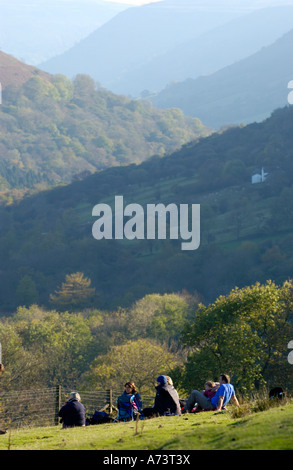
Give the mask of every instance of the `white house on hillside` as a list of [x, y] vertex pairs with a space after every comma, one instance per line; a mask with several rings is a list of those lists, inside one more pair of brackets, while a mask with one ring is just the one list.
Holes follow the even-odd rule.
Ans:
[[256, 173], [252, 175], [252, 184], [261, 183], [265, 181], [267, 179], [268, 173], [265, 172], [263, 167], [261, 170], [261, 173]]

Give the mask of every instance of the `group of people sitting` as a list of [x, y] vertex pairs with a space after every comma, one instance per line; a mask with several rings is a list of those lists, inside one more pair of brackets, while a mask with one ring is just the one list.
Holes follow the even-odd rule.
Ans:
[[[158, 416], [171, 416], [180, 415], [186, 413], [208, 410], [220, 411], [224, 409], [231, 399], [236, 406], [240, 406], [236, 396], [234, 388], [230, 381], [230, 377], [225, 374], [220, 375], [219, 382], [206, 382], [204, 391], [193, 390], [187, 400], [180, 400], [178, 393], [174, 386], [171, 378], [162, 374], [157, 378], [156, 389], [156, 394], [153, 406], [143, 408], [142, 400], [135, 385], [132, 381], [126, 383], [124, 393], [117, 399], [118, 417], [113, 421], [124, 421], [135, 418], [137, 416], [144, 418], [150, 418]], [[63, 428], [78, 426], [85, 426], [87, 423], [86, 418], [85, 407], [81, 402], [80, 395], [76, 392], [72, 392], [69, 396], [68, 400], [59, 412], [59, 416], [63, 424]]]

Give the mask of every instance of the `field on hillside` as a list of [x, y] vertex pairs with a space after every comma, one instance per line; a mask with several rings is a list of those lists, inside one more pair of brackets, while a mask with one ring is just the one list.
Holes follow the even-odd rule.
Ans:
[[293, 450], [293, 404], [284, 405], [261, 412], [251, 414], [234, 420], [229, 411], [224, 413], [214, 412], [206, 412], [175, 417], [163, 417], [135, 422], [108, 424], [63, 430], [61, 426], [46, 428], [25, 429], [8, 431], [5, 435], [0, 435], [0, 450], [105, 450], [117, 451], [128, 450], [132, 451], [139, 450], [151, 451], [194, 450]]

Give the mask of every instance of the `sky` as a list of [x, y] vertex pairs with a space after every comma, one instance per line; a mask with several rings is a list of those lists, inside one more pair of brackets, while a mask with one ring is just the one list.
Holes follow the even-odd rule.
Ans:
[[137, 5], [137, 6], [146, 4], [150, 3], [154, 3], [162, 0], [104, 0], [108, 2], [120, 3], [132, 5]]

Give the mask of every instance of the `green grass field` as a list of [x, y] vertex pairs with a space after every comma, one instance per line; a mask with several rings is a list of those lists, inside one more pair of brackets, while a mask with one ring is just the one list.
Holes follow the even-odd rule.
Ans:
[[136, 422], [115, 423], [64, 430], [59, 426], [55, 427], [12, 430], [0, 436], [0, 450], [110, 450], [114, 451], [129, 450], [155, 450], [159, 451], [184, 450], [293, 450], [293, 404], [284, 405], [261, 412], [255, 413], [236, 419], [232, 418], [230, 412], [221, 413], [211, 412], [184, 415], [177, 417], [164, 417]]

